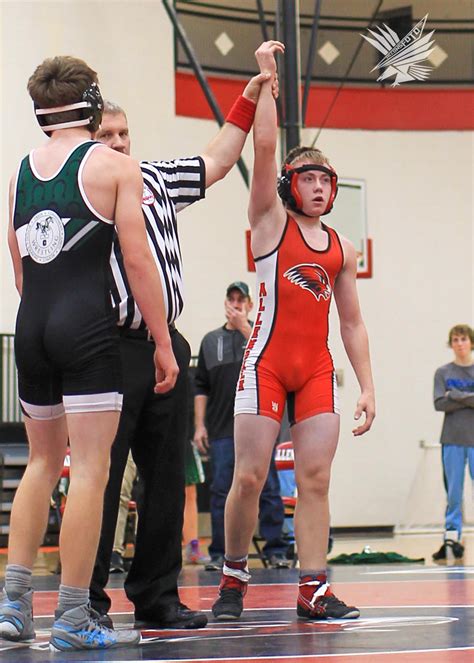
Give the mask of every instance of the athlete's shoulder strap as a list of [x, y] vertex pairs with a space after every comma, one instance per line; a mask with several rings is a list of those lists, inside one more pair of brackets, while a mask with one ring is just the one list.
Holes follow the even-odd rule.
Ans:
[[333, 228], [329, 226], [322, 222], [322, 228], [327, 231], [332, 239], [332, 246], [338, 248], [340, 252], [341, 258], [341, 269], [344, 264], [345, 258], [344, 251], [339, 233]]

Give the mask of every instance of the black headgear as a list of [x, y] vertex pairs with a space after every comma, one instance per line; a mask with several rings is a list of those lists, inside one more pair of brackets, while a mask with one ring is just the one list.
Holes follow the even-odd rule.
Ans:
[[338, 178], [336, 171], [330, 166], [326, 166], [317, 164], [307, 164], [295, 168], [288, 164], [283, 165], [277, 184], [277, 192], [284, 203], [293, 211], [303, 215], [308, 216], [302, 209], [302, 199], [297, 187], [297, 178], [294, 176], [299, 173], [311, 170], [315, 170], [323, 172], [329, 175], [331, 179], [331, 193], [325, 210], [322, 215], [328, 214], [332, 209], [338, 190], [337, 184]]
[[[58, 107], [48, 108], [39, 108], [35, 102], [34, 106], [36, 116], [41, 128], [47, 133], [59, 129], [86, 126], [93, 132], [97, 131], [101, 121], [103, 110], [103, 100], [97, 83], [93, 82], [83, 93], [79, 102]], [[80, 111], [80, 119], [72, 120], [54, 124], [47, 124], [45, 116], [51, 115], [55, 113], [61, 113], [74, 110]]]

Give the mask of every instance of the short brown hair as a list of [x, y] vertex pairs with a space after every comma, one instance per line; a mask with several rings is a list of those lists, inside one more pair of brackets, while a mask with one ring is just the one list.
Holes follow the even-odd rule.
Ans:
[[453, 337], [456, 336], [465, 336], [469, 337], [471, 342], [471, 346], [474, 347], [474, 331], [469, 325], [465, 324], [458, 324], [451, 328], [449, 332], [448, 341], [448, 346], [451, 346]]
[[303, 160], [312, 162], [318, 165], [329, 165], [329, 159], [319, 150], [320, 149], [302, 146], [298, 146], [289, 151], [284, 160], [284, 164], [290, 165], [297, 161]]
[[[28, 80], [27, 89], [35, 105], [40, 108], [52, 108], [79, 102], [85, 90], [93, 83], [98, 83], [98, 74], [82, 60], [71, 56], [58, 56], [44, 60], [37, 68]], [[82, 117], [79, 110], [73, 110], [62, 113], [56, 113], [44, 116], [47, 124], [65, 122]]]

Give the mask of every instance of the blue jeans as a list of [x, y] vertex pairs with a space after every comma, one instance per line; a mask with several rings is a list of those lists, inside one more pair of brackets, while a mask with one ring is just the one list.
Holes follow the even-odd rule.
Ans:
[[460, 539], [462, 532], [462, 505], [465, 471], [466, 463], [468, 463], [471, 478], [474, 482], [474, 447], [468, 447], [456, 445], [442, 445], [442, 456], [443, 468], [447, 492], [447, 503], [445, 527], [446, 531], [457, 530]]
[[[210, 441], [210, 453], [212, 472], [212, 482], [210, 486], [210, 503], [212, 540], [208, 550], [211, 557], [223, 556], [225, 551], [224, 522], [224, 511], [226, 499], [232, 483], [235, 459], [233, 437], [228, 437]], [[265, 555], [269, 557], [274, 554], [285, 554], [288, 546], [282, 539], [282, 530], [284, 519], [284, 511], [280, 493], [278, 474], [272, 458], [268, 476], [260, 497], [259, 510], [259, 533], [266, 542], [263, 550]]]
[[[294, 469], [287, 469], [278, 471], [278, 475], [280, 483], [280, 492], [283, 497], [295, 497], [296, 489], [296, 482]], [[294, 518], [293, 516], [284, 518], [284, 532], [287, 538], [290, 542], [294, 543], [295, 539], [294, 528]]]

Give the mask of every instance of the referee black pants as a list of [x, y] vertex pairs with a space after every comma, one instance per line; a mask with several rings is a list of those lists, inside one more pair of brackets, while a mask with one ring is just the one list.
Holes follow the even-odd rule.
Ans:
[[154, 394], [155, 374], [153, 359], [155, 344], [144, 339], [122, 336], [120, 340], [124, 391], [123, 406], [117, 436], [112, 446], [110, 473], [104, 499], [103, 521], [98, 551], [90, 589], [92, 606], [101, 613], [108, 612], [111, 602], [104, 590], [108, 580], [123, 475], [130, 448], [144, 489], [138, 504], [138, 525], [133, 562], [124, 584], [127, 597], [135, 606], [135, 615], [141, 618], [164, 619], [179, 602], [177, 582], [182, 565], [181, 546], [185, 489], [185, 449], [188, 415], [188, 370], [190, 358], [189, 342], [174, 328], [170, 332], [173, 350], [180, 370], [175, 387], [168, 393], [161, 395]]

